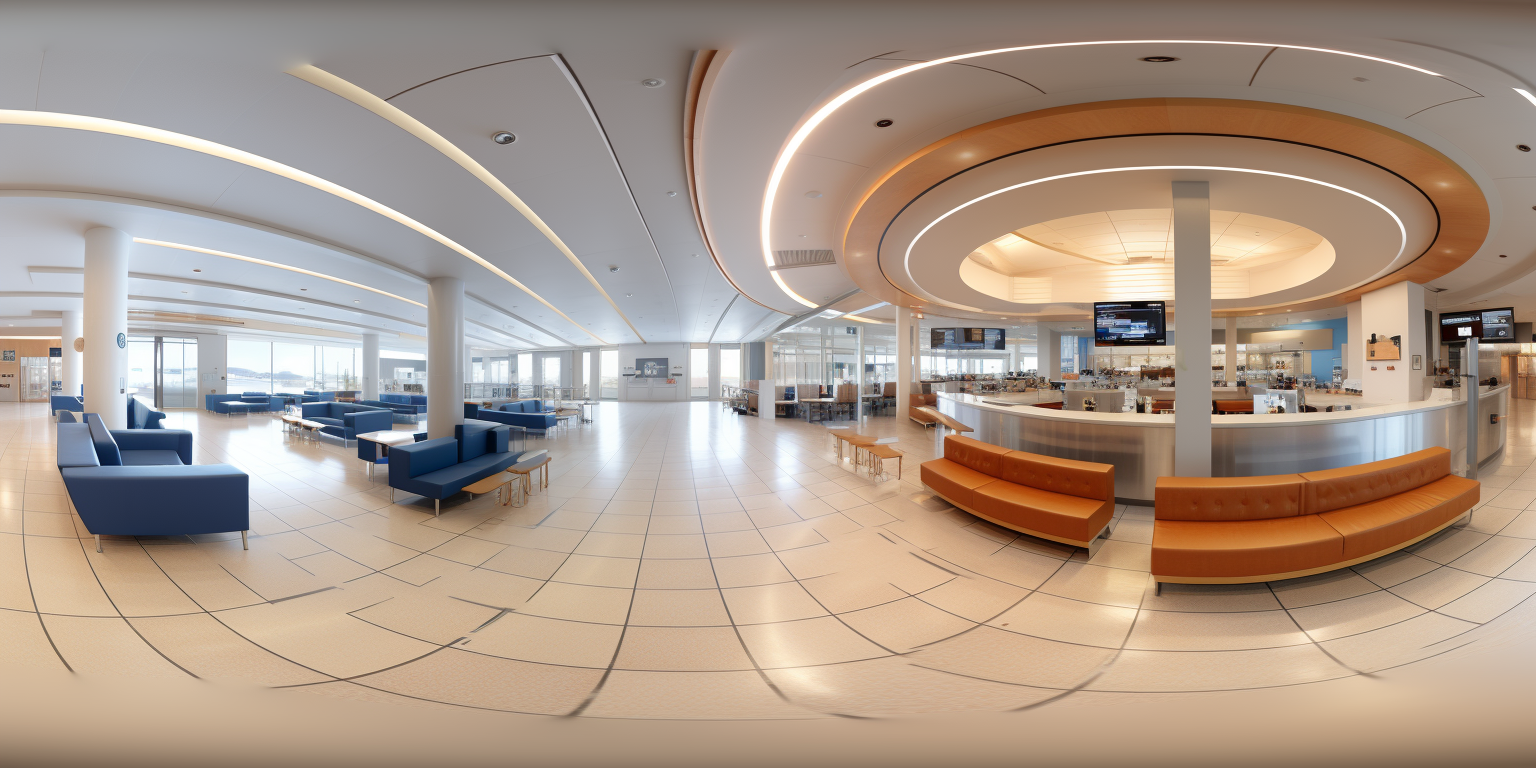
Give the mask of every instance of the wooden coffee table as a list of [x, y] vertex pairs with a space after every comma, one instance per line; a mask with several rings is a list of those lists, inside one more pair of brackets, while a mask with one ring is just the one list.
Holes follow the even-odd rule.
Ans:
[[310, 420], [300, 419], [297, 424], [305, 431], [305, 437], [314, 438], [320, 430], [327, 426], [326, 424]]
[[[512, 493], [511, 484], [518, 478], [508, 472], [500, 472], [465, 487], [461, 489], [470, 494], [472, 499], [474, 495], [488, 493], [494, 490], [498, 496], [498, 501], [504, 506], [510, 504]], [[501, 492], [506, 488], [506, 494]]]
[[531, 493], [531, 475], [535, 470], [543, 469], [540, 488], [548, 488], [548, 467], [551, 457], [546, 453], [536, 458], [515, 464], [507, 470], [510, 474], [522, 476], [521, 495], [522, 502], [516, 506], [525, 506]]

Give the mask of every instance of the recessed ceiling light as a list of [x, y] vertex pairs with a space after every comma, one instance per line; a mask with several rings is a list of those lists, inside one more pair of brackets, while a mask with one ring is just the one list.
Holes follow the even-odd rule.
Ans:
[[185, 290], [184, 290], [180, 292], [184, 294], [188, 294], [189, 292]]
[[493, 142], [499, 145], [506, 145], [516, 142], [516, 135], [507, 131], [498, 131], [492, 134], [491, 138]]
[[1148, 56], [1146, 57], [1141, 57], [1140, 61], [1151, 63], [1167, 63], [1176, 62], [1180, 60], [1179, 58], [1170, 56]]
[[1515, 147], [1520, 151], [1525, 152], [1530, 152], [1532, 148], [1528, 145], [1524, 144], [1519, 144]]
[[699, 258], [700, 256], [699, 254], [695, 253], [691, 255], [694, 258]]
[[353, 300], [355, 304], [356, 303], [360, 303], [360, 300]]
[[1367, 78], [1357, 76], [1352, 78], [1354, 81], [1361, 82], [1367, 82], [1370, 80]]
[[813, 199], [822, 197], [822, 192], [813, 190], [805, 193], [804, 197]]
[[881, 128], [889, 127], [893, 125], [895, 121], [888, 119], [879, 119], [874, 124], [875, 126]]
[[616, 273], [620, 271], [620, 267], [616, 266], [610, 266], [608, 271], [611, 273]]
[[307, 291], [307, 288], [300, 288], [299, 290], [303, 291]]
[[195, 269], [191, 270], [195, 273], [200, 273], [203, 271], [200, 269], [195, 268]]
[[633, 294], [631, 293], [626, 293], [625, 296], [628, 297], [633, 297]]
[[1507, 254], [1501, 254], [1497, 257], [1502, 258], [1508, 258]]
[[664, 80], [653, 78], [649, 78], [641, 81], [641, 83], [644, 87], [651, 88], [657, 88], [662, 86], [666, 83]]

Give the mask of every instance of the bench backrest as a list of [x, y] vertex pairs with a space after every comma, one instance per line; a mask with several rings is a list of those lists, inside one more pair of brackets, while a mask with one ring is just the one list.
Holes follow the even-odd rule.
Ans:
[[1215, 478], [1179, 477], [1159, 477], [1156, 482], [1154, 517], [1159, 520], [1204, 521], [1237, 521], [1292, 517], [1304, 514], [1303, 494], [1306, 483], [1300, 474], [1268, 476]]
[[977, 440], [956, 435], [949, 435], [944, 440], [944, 458], [981, 473], [1001, 478], [1003, 457], [1009, 453], [1008, 449], [982, 442]]
[[99, 414], [93, 413], [88, 413], [84, 415], [100, 466], [122, 466], [121, 453], [113, 436], [102, 420]]
[[59, 423], [57, 430], [56, 463], [59, 468], [76, 467], [90, 467], [101, 466], [93, 441], [89, 425], [80, 423]]
[[1009, 451], [1002, 459], [1000, 480], [1043, 490], [1089, 499], [1109, 500], [1114, 497], [1114, 465], [1059, 458], [1018, 451]]
[[393, 477], [398, 470], [406, 477], [415, 477], [453, 466], [458, 463], [458, 439], [450, 437], [444, 437], [393, 447], [390, 451], [390, 472]]
[[1451, 451], [1437, 447], [1423, 450], [1392, 459], [1336, 469], [1301, 474], [1306, 481], [1304, 505], [1306, 513], [1315, 514], [1374, 501], [1420, 487], [1450, 474]]

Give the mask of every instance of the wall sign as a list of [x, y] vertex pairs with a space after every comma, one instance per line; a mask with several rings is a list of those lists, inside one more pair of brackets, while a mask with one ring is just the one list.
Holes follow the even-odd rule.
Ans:
[[0, 361], [7, 362], [16, 362], [16, 350], [4, 350], [0, 352]]
[[117, 341], [117, 345], [120, 349], [125, 348], [126, 344], [126, 338], [124, 333], [118, 333], [116, 341]]

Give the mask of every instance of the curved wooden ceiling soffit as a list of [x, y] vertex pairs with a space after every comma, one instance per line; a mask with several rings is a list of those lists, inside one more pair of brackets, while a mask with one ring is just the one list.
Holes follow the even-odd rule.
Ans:
[[[1244, 100], [1157, 98], [1087, 103], [1018, 114], [973, 127], [934, 142], [897, 163], [864, 191], [846, 223], [839, 258], [859, 287], [882, 300], [947, 315], [949, 311], [898, 289], [881, 270], [879, 255], [885, 231], [906, 207], [947, 180], [998, 159], [1046, 147], [1098, 139], [1163, 135], [1207, 135], [1287, 142], [1339, 153], [1377, 166], [1401, 178], [1424, 195], [1439, 215], [1435, 238], [1423, 252], [1395, 272], [1362, 285], [1303, 302], [1234, 308], [1215, 312], [1219, 316], [1249, 314], [1277, 307], [1298, 310], [1334, 307], [1357, 300], [1361, 294], [1405, 280], [1423, 284], [1451, 272], [1471, 258], [1486, 239], [1490, 226], [1490, 205], [1469, 174], [1436, 149], [1403, 134], [1363, 120], [1309, 108]], [[1023, 304], [1019, 311], [993, 314], [1021, 314], [1029, 311]]]

